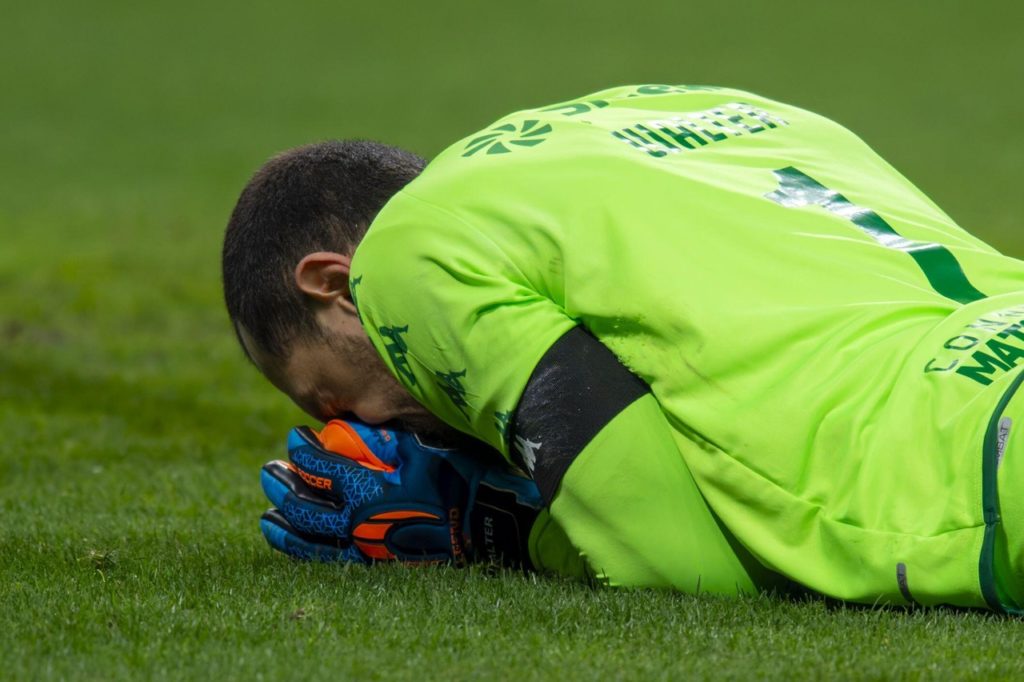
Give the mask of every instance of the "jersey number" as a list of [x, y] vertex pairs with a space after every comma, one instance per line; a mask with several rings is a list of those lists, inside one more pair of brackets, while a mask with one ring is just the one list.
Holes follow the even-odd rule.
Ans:
[[961, 303], [969, 303], [986, 297], [970, 283], [954, 255], [941, 244], [908, 240], [899, 234], [880, 216], [873, 210], [855, 205], [836, 191], [828, 188], [794, 167], [787, 167], [773, 171], [779, 182], [778, 189], [765, 195], [769, 199], [785, 207], [796, 208], [808, 206], [819, 206], [834, 214], [847, 219], [882, 246], [909, 254], [921, 269], [935, 291], [944, 296]]

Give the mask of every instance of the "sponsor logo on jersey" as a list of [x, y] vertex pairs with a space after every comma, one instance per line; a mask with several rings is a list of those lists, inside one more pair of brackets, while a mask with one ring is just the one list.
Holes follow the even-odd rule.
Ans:
[[736, 102], [703, 111], [677, 114], [668, 118], [647, 120], [618, 130], [611, 131], [611, 135], [637, 150], [656, 158], [696, 149], [742, 135], [753, 134], [789, 125], [785, 120], [748, 104]]
[[564, 116], [575, 116], [608, 106], [609, 102], [605, 100], [596, 99], [592, 100], [569, 102], [542, 109], [542, 112], [558, 113]]
[[541, 144], [552, 131], [552, 126], [537, 119], [528, 119], [518, 124], [510, 122], [490, 129], [488, 132], [469, 141], [464, 148], [463, 157], [469, 157], [485, 150], [487, 155], [506, 154], [518, 147], [531, 147]]
[[949, 372], [986, 386], [992, 383], [995, 378], [1012, 369], [1024, 358], [1024, 304], [1009, 308], [988, 312], [964, 326], [959, 332], [945, 341], [940, 352], [926, 363], [924, 373]]
[[[694, 92], [703, 92], [721, 90], [719, 86], [688, 85], [646, 84], [638, 86], [628, 93], [625, 98], [645, 97], [670, 94], [684, 94]], [[587, 100], [576, 100], [554, 105], [540, 110], [546, 113], [557, 113], [567, 117], [576, 116], [609, 106], [610, 101], [602, 99], [589, 99]]]
[[633, 97], [672, 94], [684, 94], [692, 92], [701, 92], [722, 90], [720, 86], [698, 85], [678, 85], [656, 84], [647, 84], [638, 86], [634, 91], [626, 96]]

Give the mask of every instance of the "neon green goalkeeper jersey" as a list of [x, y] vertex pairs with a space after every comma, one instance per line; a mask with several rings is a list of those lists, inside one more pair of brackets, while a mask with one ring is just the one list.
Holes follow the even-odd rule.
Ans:
[[549, 521], [565, 532], [571, 557], [559, 557], [555, 540], [535, 550], [569, 573], [575, 558], [606, 583], [729, 593], [765, 587], [775, 574], [822, 593], [854, 601], [1016, 607], [996, 566], [1002, 529], [996, 487], [998, 458], [1014, 456], [1011, 431], [1018, 363], [1024, 356], [1024, 265], [969, 235], [851, 132], [821, 116], [735, 89], [649, 85], [615, 88], [557, 105], [514, 113], [445, 150], [380, 212], [353, 257], [351, 290], [373, 343], [397, 378], [433, 413], [529, 468], [545, 445], [510, 437], [509, 424], [536, 364], [560, 337], [581, 325], [651, 389], [607, 424], [570, 465], [551, 504]]

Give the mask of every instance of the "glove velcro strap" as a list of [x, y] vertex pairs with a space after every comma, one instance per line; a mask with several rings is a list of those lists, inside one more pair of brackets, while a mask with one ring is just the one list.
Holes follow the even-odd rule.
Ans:
[[[421, 561], [426, 560], [442, 561], [449, 558], [449, 551], [428, 554], [424, 548], [442, 548], [450, 541], [454, 545], [449, 522], [435, 513], [410, 509], [379, 512], [356, 524], [352, 531], [353, 543], [369, 557], [376, 560], [396, 559]], [[452, 553], [459, 554], [457, 548], [453, 547]]]
[[474, 561], [495, 565], [531, 569], [532, 563], [529, 557], [528, 542], [533, 523], [537, 517], [538, 509], [522, 504], [514, 491], [494, 487], [482, 482], [478, 487], [470, 518], [470, 535], [472, 539]]

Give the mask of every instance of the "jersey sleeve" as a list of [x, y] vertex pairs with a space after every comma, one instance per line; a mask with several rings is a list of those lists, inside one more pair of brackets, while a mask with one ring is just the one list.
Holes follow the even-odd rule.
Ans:
[[407, 193], [400, 193], [385, 207], [353, 258], [350, 288], [363, 324], [373, 344], [395, 377], [420, 403], [451, 426], [484, 441], [510, 459], [508, 437], [509, 421], [532, 371], [549, 346], [577, 323], [543, 293], [543, 284], [532, 281], [493, 242], [459, 217]]
[[[508, 459], [530, 471], [549, 507], [531, 538], [531, 554], [536, 565], [579, 577], [585, 571], [605, 584], [730, 593], [755, 591], [754, 562], [733, 543], [707, 506], [674, 443], [664, 414], [650, 390], [616, 361], [613, 355], [543, 292], [546, 283], [531, 281], [502, 250], [466, 222], [427, 202], [403, 193], [389, 203], [353, 259], [351, 289], [362, 320], [375, 346], [395, 376], [422, 404], [449, 424], [495, 447]], [[534, 387], [527, 404], [521, 404], [528, 384]]]
[[603, 343], [579, 326], [559, 338], [541, 359], [528, 382], [512, 420], [510, 440], [518, 446], [528, 442], [530, 449], [520, 448], [525, 467], [530, 471], [553, 519], [584, 555], [592, 576], [611, 585], [676, 588], [683, 591], [733, 594], [770, 586], [770, 576], [717, 521], [697, 487], [674, 440], [664, 412], [647, 385], [633, 373]]

